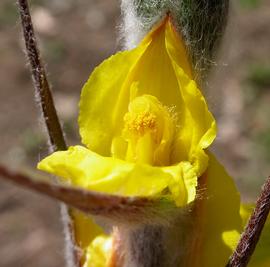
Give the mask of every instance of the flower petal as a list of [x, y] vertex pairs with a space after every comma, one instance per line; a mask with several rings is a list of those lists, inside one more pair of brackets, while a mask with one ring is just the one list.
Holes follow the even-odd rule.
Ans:
[[166, 22], [165, 39], [165, 43], [168, 54], [171, 59], [174, 60], [177, 65], [183, 69], [183, 70], [190, 79], [193, 79], [193, 76], [191, 66], [189, 62], [189, 59], [187, 55], [187, 51], [183, 40], [181, 35], [177, 32], [172, 23], [169, 19], [167, 24]]
[[179, 87], [184, 100], [184, 105], [182, 113], [184, 115], [178, 120], [183, 123], [183, 128], [179, 124], [179, 129], [177, 134], [175, 143], [172, 154], [172, 163], [187, 160], [196, 166], [198, 177], [202, 175], [206, 169], [208, 164], [208, 157], [204, 151], [208, 147], [209, 147], [216, 137], [216, 123], [214, 118], [208, 109], [206, 102], [195, 82], [189, 79], [188, 77], [178, 65], [173, 64], [178, 82]]
[[103, 155], [109, 155], [110, 151], [111, 141], [115, 126], [112, 121], [113, 112], [115, 108], [118, 96], [130, 70], [139, 58], [140, 55], [144, 50], [147, 44], [131, 51], [120, 52], [106, 60], [95, 69], [87, 82], [83, 87], [81, 96], [80, 105], [79, 123], [82, 142], [94, 151]]
[[[104, 267], [106, 260], [106, 254], [102, 253], [104, 247], [106, 247], [105, 243], [105, 239], [109, 241], [110, 237], [105, 235], [104, 231], [93, 221], [93, 219], [86, 215], [75, 209], [71, 209], [71, 214], [73, 221], [74, 231], [74, 235], [76, 239], [76, 243], [79, 247], [81, 251], [81, 262], [83, 266], [88, 266], [87, 264], [89, 261], [91, 251], [91, 259], [93, 259], [97, 262], [103, 262], [103, 265], [94, 265], [97, 266]], [[104, 243], [99, 242], [95, 242], [99, 237], [103, 237]], [[95, 243], [95, 246], [92, 244]]]
[[109, 263], [112, 246], [112, 237], [104, 235], [99, 235], [101, 236], [96, 237], [91, 243], [86, 252], [86, 260], [83, 266], [84, 267], [104, 267], [108, 266]]
[[[87, 189], [107, 193], [125, 196], [152, 196], [157, 197], [161, 195], [165, 189], [171, 189], [179, 193], [172, 195], [178, 205], [186, 205], [187, 201], [192, 202], [195, 196], [187, 197], [187, 192], [194, 192], [196, 185], [196, 176], [192, 170], [192, 166], [187, 163], [182, 163], [178, 166], [164, 167], [153, 167], [148, 165], [129, 163], [118, 159], [107, 157], [103, 157], [81, 146], [77, 146], [68, 148], [68, 151], [62, 151], [56, 152], [44, 159], [38, 164], [38, 168], [63, 178], [72, 184]], [[184, 171], [189, 165], [189, 172]]]
[[[166, 46], [166, 29], [168, 24], [170, 24], [169, 18], [164, 20], [164, 21], [148, 34], [139, 46], [143, 45], [147, 40], [148, 44], [132, 70], [128, 75], [126, 86], [122, 88], [118, 103], [119, 107], [121, 104], [123, 108], [118, 108], [119, 113], [116, 113], [116, 120], [120, 121], [124, 113], [120, 113], [126, 110], [131, 94], [130, 89], [134, 82], [137, 84], [136, 96], [147, 95], [151, 95], [155, 97], [164, 105], [175, 110], [173, 111], [182, 115], [185, 104], [182, 97], [181, 92], [179, 89], [177, 78], [172, 65], [171, 59], [168, 54]], [[186, 54], [181, 54], [182, 58], [179, 59], [180, 66], [188, 72], [190, 72], [187, 56]], [[170, 45], [176, 49], [178, 46], [182, 46], [184, 44], [179, 44], [180, 39], [175, 39], [175, 37]]]
[[[201, 208], [198, 215], [200, 218], [197, 227], [199, 229], [201, 236], [201, 242], [202, 246], [200, 248], [202, 252], [201, 257], [201, 262], [198, 266], [210, 267], [225, 266], [232, 252], [232, 248], [236, 245], [235, 238], [239, 237], [239, 234], [242, 230], [242, 224], [239, 212], [240, 206], [240, 196], [231, 177], [226, 172], [222, 165], [217, 161], [213, 155], [209, 154], [209, 166], [206, 173], [206, 190], [201, 192], [206, 195], [207, 199], [203, 200]], [[215, 251], [218, 253], [213, 253]]]
[[189, 161], [197, 166], [197, 172], [198, 176], [202, 175], [206, 169], [208, 158], [203, 150], [210, 146], [216, 136], [216, 125], [215, 120], [208, 108], [205, 100], [197, 85], [193, 79], [192, 81], [192, 76], [188, 61], [187, 53], [180, 37], [175, 31], [171, 23], [166, 23], [165, 41], [166, 49], [171, 61], [173, 67], [184, 104], [183, 108], [180, 113], [179, 121], [183, 123], [184, 127], [180, 127], [176, 138], [177, 140], [175, 144], [172, 158], [172, 162], [178, 162], [184, 159], [188, 159]]

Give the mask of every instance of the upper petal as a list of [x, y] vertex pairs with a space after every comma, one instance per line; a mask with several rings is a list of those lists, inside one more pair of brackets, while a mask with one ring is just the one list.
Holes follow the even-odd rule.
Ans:
[[113, 123], [113, 115], [119, 95], [130, 71], [144, 50], [147, 44], [131, 51], [120, 52], [106, 60], [93, 71], [89, 79], [82, 89], [80, 102], [79, 125], [82, 142], [94, 151], [101, 154], [106, 155], [110, 155], [110, 149], [111, 141], [115, 126]]

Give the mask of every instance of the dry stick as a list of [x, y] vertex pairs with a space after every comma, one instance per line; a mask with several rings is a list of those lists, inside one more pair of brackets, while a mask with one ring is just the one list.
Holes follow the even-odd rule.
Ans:
[[59, 200], [85, 213], [113, 218], [117, 218], [119, 220], [126, 220], [128, 217], [130, 221], [137, 222], [141, 222], [141, 216], [151, 216], [151, 220], [154, 215], [158, 216], [158, 210], [155, 210], [158, 203], [158, 199], [151, 199], [143, 197], [127, 197], [105, 194], [76, 187], [72, 187], [65, 185], [60, 185], [48, 182], [46, 180], [34, 179], [22, 173], [12, 171], [0, 164], [0, 178], [16, 184], [23, 187], [48, 196], [54, 199]]
[[[41, 107], [42, 114], [45, 122], [48, 133], [51, 146], [53, 150], [66, 150], [66, 145], [60, 123], [57, 115], [49, 85], [44, 67], [42, 64], [40, 56], [32, 23], [31, 17], [27, 0], [18, 0], [19, 9], [23, 31], [24, 38], [26, 49], [27, 56], [29, 61], [34, 85], [37, 99]], [[63, 205], [62, 208], [63, 214], [66, 214], [66, 220], [63, 220], [64, 226], [66, 230], [68, 240], [72, 241], [71, 242], [72, 248], [67, 248], [70, 257], [72, 262], [70, 266], [74, 265], [79, 267], [79, 263], [76, 250], [75, 249], [75, 242], [73, 230], [72, 221], [68, 208]]]
[[45, 70], [42, 64], [35, 36], [28, 5], [27, 0], [18, 0], [21, 19], [26, 49], [27, 56], [29, 60], [35, 89], [37, 98], [41, 106], [42, 111], [50, 139], [50, 143], [54, 150], [66, 150], [66, 146], [62, 131], [53, 101], [52, 95], [50, 89], [46, 75]]
[[237, 246], [226, 267], [246, 267], [255, 249], [258, 242], [265, 223], [270, 210], [270, 176], [266, 181], [262, 189], [262, 191], [258, 199], [254, 210], [243, 233]]

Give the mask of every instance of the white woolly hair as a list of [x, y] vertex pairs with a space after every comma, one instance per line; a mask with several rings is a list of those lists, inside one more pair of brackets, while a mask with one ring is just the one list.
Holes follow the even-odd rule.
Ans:
[[202, 1], [194, 0], [122, 0], [121, 7], [123, 22], [121, 28], [121, 38], [124, 42], [124, 48], [129, 49], [134, 48], [150, 29], [169, 12], [172, 16], [176, 28], [183, 37], [188, 51], [189, 56], [193, 66], [194, 72], [197, 77], [195, 77], [197, 81], [202, 79], [211, 66], [214, 65], [213, 58], [224, 30], [227, 20], [229, 0], [206, 0]]
[[137, 10], [138, 6], [134, 1], [128, 0], [122, 0], [121, 8], [122, 12], [123, 22], [121, 29], [121, 34], [122, 38], [124, 41], [124, 48], [129, 49], [133, 48], [137, 45], [147, 32], [148, 30], [152, 28], [152, 26], [160, 20], [162, 16], [159, 14], [149, 18], [146, 18], [137, 14]]
[[166, 12], [165, 10], [160, 10], [160, 13], [145, 17], [138, 14], [137, 10], [140, 4], [141, 3], [131, 0], [122, 0], [121, 6], [122, 16], [123, 23], [120, 29], [121, 39], [123, 40], [125, 49], [131, 49], [135, 47], [142, 39], [146, 34], [156, 23], [162, 19]]

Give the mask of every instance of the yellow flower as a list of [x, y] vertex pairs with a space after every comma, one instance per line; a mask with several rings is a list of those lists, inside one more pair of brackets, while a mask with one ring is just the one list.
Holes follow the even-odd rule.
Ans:
[[[209, 267], [224, 266], [231, 252], [231, 244], [238, 236], [242, 226], [239, 214], [240, 201], [238, 193], [231, 179], [211, 154], [209, 163], [209, 156], [205, 151], [216, 137], [216, 123], [194, 79], [182, 38], [175, 31], [170, 19], [167, 18], [149, 33], [137, 47], [129, 51], [120, 52], [106, 60], [94, 70], [82, 91], [80, 106], [79, 124], [82, 143], [87, 147], [79, 146], [70, 147], [67, 151], [56, 152], [40, 162], [38, 168], [58, 176], [73, 185], [100, 192], [125, 196], [143, 196], [157, 198], [162, 196], [174, 202], [176, 206], [183, 207], [195, 200], [198, 179], [206, 178], [206, 189], [201, 187], [201, 193], [208, 197], [197, 212], [197, 222], [199, 226], [195, 232], [197, 242], [190, 251], [199, 257], [199, 263], [191, 257], [189, 266], [205, 266]], [[77, 242], [83, 251], [82, 261], [84, 267], [97, 266], [106, 266], [110, 259], [109, 248], [112, 242], [91, 219], [74, 210], [74, 224]], [[231, 232], [235, 231], [234, 239], [230, 242]]]
[[120, 52], [105, 61], [95, 69], [82, 91], [80, 106], [79, 124], [82, 141], [87, 148], [80, 146], [71, 147], [66, 151], [56, 152], [39, 163], [38, 168], [57, 175], [69, 181], [73, 184], [89, 189], [109, 193], [130, 196], [155, 196], [163, 194], [167, 188], [178, 206], [182, 206], [194, 200], [197, 177], [201, 176], [206, 170], [208, 157], [204, 151], [212, 142], [216, 135], [216, 127], [214, 119], [208, 109], [205, 101], [192, 77], [190, 68], [183, 43], [174, 30], [170, 20], [166, 19], [150, 33], [144, 39], [138, 47], [130, 51]]

